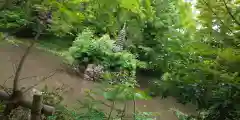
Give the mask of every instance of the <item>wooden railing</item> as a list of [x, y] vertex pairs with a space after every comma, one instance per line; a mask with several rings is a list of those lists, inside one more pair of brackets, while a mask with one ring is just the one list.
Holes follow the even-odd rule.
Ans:
[[6, 109], [4, 111], [4, 117], [0, 120], [4, 119], [8, 120], [7, 116], [10, 114], [13, 109], [18, 107], [21, 106], [27, 108], [31, 110], [31, 120], [41, 120], [41, 115], [43, 114], [47, 116], [50, 116], [54, 114], [55, 110], [55, 108], [51, 106], [45, 105], [42, 103], [43, 97], [42, 99], [42, 94], [40, 92], [33, 95], [33, 101], [27, 100], [23, 97], [23, 93], [20, 91], [16, 91], [14, 94], [10, 95], [6, 92], [4, 91], [0, 91], [0, 100], [5, 102], [6, 104]]

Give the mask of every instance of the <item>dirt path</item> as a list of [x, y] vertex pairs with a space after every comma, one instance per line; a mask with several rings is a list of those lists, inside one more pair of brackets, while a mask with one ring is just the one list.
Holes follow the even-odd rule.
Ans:
[[[50, 87], [59, 87], [63, 85], [69, 88], [67, 93], [63, 94], [65, 99], [64, 103], [70, 105], [74, 105], [77, 99], [83, 98], [84, 89], [94, 89], [97, 84], [92, 82], [83, 80], [78, 77], [70, 75], [64, 72], [57, 72], [55, 75], [36, 87], [40, 89], [46, 85]], [[28, 57], [22, 73], [21, 78], [32, 76], [47, 76], [51, 72], [57, 69], [61, 69], [61, 62], [62, 64], [61, 58], [57, 56], [38, 49], [33, 49]], [[137, 102], [137, 107], [140, 111], [151, 112], [159, 112], [160, 116], [159, 120], [177, 120], [171, 111], [168, 110], [171, 108], [176, 108], [183, 112], [192, 114], [194, 111], [193, 106], [189, 105], [185, 106], [176, 102], [173, 98], [170, 97], [166, 99], [155, 98], [151, 100], [146, 101], [142, 100]], [[17, 62], [22, 54], [23, 54], [24, 48], [23, 46], [16, 46], [8, 44], [2, 43], [0, 45], [0, 84], [3, 84], [5, 80], [9, 78], [14, 73], [13, 67]], [[21, 86], [26, 87], [30, 86], [38, 82], [40, 78], [32, 78], [28, 79], [21, 80]], [[129, 112], [131, 112], [133, 108], [130, 102], [127, 107]], [[12, 79], [11, 79], [6, 82], [7, 86], [11, 87]]]

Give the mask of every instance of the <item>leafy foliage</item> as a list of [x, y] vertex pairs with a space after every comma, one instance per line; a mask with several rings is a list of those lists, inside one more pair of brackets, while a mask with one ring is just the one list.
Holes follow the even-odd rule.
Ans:
[[[104, 112], [102, 112], [104, 111], [96, 106], [102, 105], [106, 107], [106, 103], [101, 100], [97, 100], [95, 97], [98, 93], [91, 90], [86, 90], [86, 93], [84, 99], [80, 101], [76, 104], [76, 108], [72, 109], [69, 108], [65, 106], [63, 106], [61, 102], [52, 104], [53, 105], [55, 106], [56, 110], [56, 114], [47, 118], [49, 120], [90, 120], [88, 119], [95, 120], [103, 120], [107, 119], [107, 117], [108, 113]], [[136, 99], [145, 99], [149, 97], [142, 92], [143, 91], [138, 90], [136, 94], [134, 89], [121, 85], [116, 85], [116, 86], [109, 88], [106, 89], [109, 90], [103, 93], [107, 100], [110, 97], [111, 100], [122, 102], [129, 100], [133, 100], [133, 96], [134, 94]], [[44, 95], [45, 101], [50, 101], [57, 98], [62, 95], [60, 95], [62, 91], [58, 91], [62, 89], [63, 88], [58, 88], [55, 90], [51, 91], [46, 88], [44, 90]], [[137, 112], [136, 116], [136, 120], [144, 120], [146, 119], [153, 120], [152, 117], [156, 114], [147, 112], [141, 113], [143, 112]], [[116, 110], [118, 114], [113, 116], [112, 114], [111, 118], [118, 119], [121, 117], [117, 115], [121, 113], [126, 111], [122, 111]], [[114, 97], [116, 92], [120, 94], [121, 97]], [[124, 96], [124, 91], [130, 93], [126, 96]], [[126, 117], [127, 116], [122, 116], [122, 118]], [[109, 89], [113, 89], [110, 92]], [[107, 107], [109, 107], [108, 104]]]
[[143, 91], [137, 90], [137, 89], [125, 84], [121, 85], [116, 85], [111, 87], [106, 90], [106, 92], [104, 92], [104, 95], [105, 99], [112, 100], [126, 101], [127, 100], [134, 100], [132, 99], [138, 100], [149, 99], [149, 96], [144, 93]]
[[6, 29], [6, 28], [10, 29], [17, 30], [17, 32], [23, 33], [27, 32], [24, 30], [27, 30], [28, 34], [32, 34], [31, 31], [36, 31], [35, 29], [37, 28], [35, 23], [39, 22], [39, 19], [45, 33], [52, 34], [59, 36], [63, 36], [67, 34], [72, 34], [70, 33], [75, 32], [76, 29], [73, 28], [73, 25], [76, 25], [80, 23], [84, 20], [84, 17], [82, 13], [75, 7], [71, 7], [72, 4], [78, 2], [82, 2], [77, 0], [72, 2], [70, 1], [61, 1], [43, 0], [27, 0], [23, 1], [11, 0], [16, 2], [10, 2], [11, 4], [8, 8], [1, 10], [0, 19], [1, 23], [0, 28]]
[[[218, 119], [222, 118], [227, 119], [233, 119], [238, 118], [238, 108], [232, 107], [237, 105], [236, 99], [240, 98], [234, 95], [238, 95], [239, 87], [235, 86], [239, 84], [239, 69], [235, 69], [232, 65], [235, 63], [231, 61], [237, 62], [238, 56], [239, 54], [236, 52], [240, 49], [236, 45], [239, 40], [236, 35], [230, 33], [236, 30], [232, 29], [229, 24], [225, 23], [224, 18], [218, 16], [227, 14], [228, 18], [233, 19], [226, 13], [226, 9], [221, 8], [225, 13], [218, 13], [215, 9], [220, 9], [218, 6], [220, 5], [224, 5], [224, 2], [210, 1], [199, 0], [197, 3], [197, 7], [200, 12], [196, 19], [199, 20], [199, 24], [200, 28], [195, 31], [187, 27], [186, 32], [182, 34], [188, 34], [185, 39], [189, 39], [183, 43], [181, 43], [178, 49], [169, 49], [174, 57], [174, 62], [168, 61], [170, 66], [166, 72], [162, 75], [161, 81], [157, 81], [153, 84], [157, 86], [164, 96], [167, 95], [171, 95], [175, 96], [184, 103], [187, 102], [191, 102], [197, 104], [199, 109], [207, 111], [205, 115], [207, 117], [201, 119]], [[233, 25], [236, 25], [235, 21], [231, 21]], [[230, 44], [228, 43], [231, 41], [235, 41]], [[227, 113], [223, 113], [223, 111], [228, 111]], [[213, 8], [211, 5], [215, 5]], [[210, 2], [211, 3], [210, 7], [209, 6]], [[227, 28], [226, 25], [229, 25]]]
[[93, 33], [89, 30], [85, 30], [87, 31], [83, 31], [83, 33], [79, 34], [79, 35], [73, 43], [72, 47], [69, 48], [69, 54], [67, 58], [69, 59], [70, 63], [81, 64], [81, 65], [92, 64], [92, 63], [102, 65], [106, 71], [120, 71], [125, 70], [130, 76], [135, 75], [136, 65], [136, 60], [133, 54], [130, 53], [125, 51], [121, 52], [114, 52], [113, 50], [115, 45], [113, 39], [112, 41], [108, 35], [105, 35], [100, 38], [97, 38], [97, 39], [93, 37]]
[[[205, 120], [226, 119], [239, 119], [239, 107], [238, 103], [239, 99], [240, 61], [240, 37], [239, 31], [240, 27], [239, 8], [239, 0], [197, 0], [191, 3], [184, 0], [118, 0], [114, 1], [110, 0], [75, 0], [69, 1], [63, 0], [59, 1], [45, 0], [42, 2], [36, 1], [28, 4], [21, 1], [21, 7], [14, 5], [9, 5], [0, 14], [1, 27], [6, 28], [17, 28], [24, 25], [34, 26], [34, 23], [36, 15], [26, 14], [35, 11], [48, 12], [52, 13], [50, 26], [46, 27], [47, 33], [63, 36], [70, 35], [77, 36], [71, 47], [69, 49], [67, 57], [71, 64], [78, 64], [85, 65], [92, 63], [102, 65], [106, 69], [101, 78], [112, 84], [121, 83], [119, 87], [113, 86], [112, 91], [105, 93], [105, 97], [109, 99], [122, 98], [120, 97], [134, 98], [132, 92], [130, 95], [125, 92], [123, 95], [118, 92], [124, 88], [123, 91], [132, 91], [125, 86], [136, 86], [136, 82], [135, 75], [136, 69], [142, 69], [151, 70], [157, 73], [158, 77], [151, 81], [150, 88], [151, 92], [164, 97], [169, 96], [173, 96], [183, 103], [191, 103], [196, 104], [200, 112], [204, 112], [203, 116], [191, 118], [187, 117], [186, 119], [201, 119]], [[126, 24], [126, 43], [127, 47], [125, 51], [119, 52], [113, 52], [115, 43], [112, 39], [116, 39], [118, 33], [125, 22]], [[30, 9], [20, 9], [22, 7], [31, 4]], [[121, 97], [115, 95], [117, 92]], [[180, 118], [185, 120], [185, 117]]]
[[20, 8], [16, 8], [16, 9], [10, 11], [10, 10], [1, 11], [0, 14], [0, 21], [1, 19], [0, 23], [1, 21], [0, 28], [10, 29], [8, 28], [18, 28], [26, 24], [27, 22], [25, 18], [24, 20], [25, 16], [25, 13], [22, 11], [20, 11]]

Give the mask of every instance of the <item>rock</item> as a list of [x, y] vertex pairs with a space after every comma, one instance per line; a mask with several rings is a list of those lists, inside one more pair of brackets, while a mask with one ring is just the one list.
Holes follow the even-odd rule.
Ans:
[[101, 75], [104, 71], [103, 70], [104, 67], [100, 65], [90, 64], [89, 64], [84, 72], [84, 79], [94, 81], [96, 81], [100, 79]]

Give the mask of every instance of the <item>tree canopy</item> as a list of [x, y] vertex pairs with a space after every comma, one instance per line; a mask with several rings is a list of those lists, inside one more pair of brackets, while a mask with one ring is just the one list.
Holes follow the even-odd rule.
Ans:
[[[44, 33], [60, 37], [72, 36], [75, 40], [64, 40], [72, 42], [72, 46], [69, 47], [68, 54], [72, 61], [77, 61], [78, 64], [82, 64], [85, 56], [93, 63], [100, 64], [107, 68], [111, 66], [118, 66], [123, 70], [134, 71], [143, 70], [152, 71], [152, 73], [157, 74], [157, 78], [150, 81], [150, 91], [156, 95], [163, 96], [173, 96], [183, 103], [192, 103], [197, 105], [200, 113], [205, 113], [191, 119], [208, 120], [236, 120], [240, 118], [240, 108], [239, 104], [240, 98], [240, 0], [56, 0], [4, 0], [0, 5], [1, 9], [0, 14], [0, 28], [8, 32], [13, 31], [24, 32], [23, 27], [33, 32], [35, 28], [36, 17], [40, 19], [44, 27]], [[115, 53], [112, 50], [116, 41], [124, 24], [126, 24], [126, 32], [124, 44], [124, 51]], [[108, 72], [116, 72], [111, 69], [107, 69]], [[134, 77], [134, 85], [138, 82]], [[23, 33], [27, 35], [33, 33]], [[112, 75], [113, 79], [117, 77]]]

